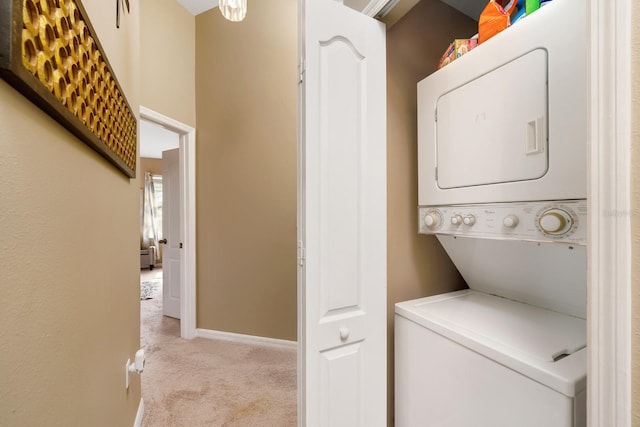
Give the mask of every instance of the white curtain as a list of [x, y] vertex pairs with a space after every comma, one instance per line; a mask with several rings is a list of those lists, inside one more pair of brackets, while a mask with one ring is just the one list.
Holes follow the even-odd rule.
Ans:
[[159, 233], [161, 226], [158, 221], [158, 207], [156, 199], [152, 173], [146, 172], [144, 176], [144, 184], [142, 210], [142, 224], [141, 247], [146, 250], [149, 246], [156, 246], [156, 255], [158, 252], [158, 242], [160, 238]]

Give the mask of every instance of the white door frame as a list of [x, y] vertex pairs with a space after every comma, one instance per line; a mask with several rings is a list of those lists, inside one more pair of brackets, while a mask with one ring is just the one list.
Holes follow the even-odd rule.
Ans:
[[196, 225], [195, 158], [196, 140], [194, 128], [140, 105], [140, 118], [154, 123], [179, 134], [180, 172], [179, 183], [181, 191], [181, 233], [184, 237], [184, 250], [181, 257], [182, 262], [180, 295], [181, 337], [185, 339], [195, 338], [196, 334], [196, 240]]
[[632, 422], [631, 361], [632, 350], [631, 305], [631, 206], [630, 202], [631, 94], [631, 30], [632, 0], [588, 0], [590, 58], [589, 65], [590, 80], [589, 131], [589, 242], [588, 349], [589, 353], [588, 374], [588, 426], [630, 427]]

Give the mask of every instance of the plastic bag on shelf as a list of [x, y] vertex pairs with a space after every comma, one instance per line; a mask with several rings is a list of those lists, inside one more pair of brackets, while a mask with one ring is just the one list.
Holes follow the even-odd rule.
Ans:
[[495, 0], [490, 0], [480, 16], [478, 30], [479, 28], [478, 44], [482, 43], [494, 36], [505, 29], [510, 25], [510, 15], [515, 9], [517, 4], [517, 0], [511, 0], [504, 7]]

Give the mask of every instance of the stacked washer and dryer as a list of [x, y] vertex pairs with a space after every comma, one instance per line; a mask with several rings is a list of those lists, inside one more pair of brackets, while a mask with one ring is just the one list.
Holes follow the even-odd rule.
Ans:
[[585, 3], [580, 0], [556, 0], [420, 82], [418, 88], [419, 233], [435, 234], [468, 285], [469, 289], [396, 304], [395, 330], [396, 427], [586, 427], [586, 393], [587, 209], [586, 204], [587, 102], [586, 63], [587, 40]]

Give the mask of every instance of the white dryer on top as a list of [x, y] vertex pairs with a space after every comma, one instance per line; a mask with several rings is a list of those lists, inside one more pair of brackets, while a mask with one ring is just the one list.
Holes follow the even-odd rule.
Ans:
[[569, 199], [586, 199], [587, 90], [586, 43], [586, 9], [582, 0], [556, 0], [418, 83], [418, 138], [419, 206], [456, 204]]

